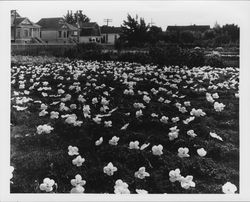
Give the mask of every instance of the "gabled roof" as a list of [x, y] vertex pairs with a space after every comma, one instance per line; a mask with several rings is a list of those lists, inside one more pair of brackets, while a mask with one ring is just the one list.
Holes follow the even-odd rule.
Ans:
[[80, 28], [90, 28], [99, 27], [97, 23], [95, 22], [86, 22], [84, 23], [80, 22], [79, 25]]
[[66, 29], [73, 30], [77, 30], [79, 29], [74, 26], [65, 22], [63, 18], [59, 17], [60, 18], [43, 18], [38, 21], [37, 24], [41, 26], [43, 30], [44, 29], [59, 30], [63, 28], [64, 26]]
[[101, 33], [104, 34], [109, 34], [114, 33], [118, 34], [122, 32], [122, 31], [121, 27], [107, 26], [105, 25], [101, 27]]
[[40, 26], [35, 23], [34, 23], [27, 18], [25, 17], [17, 17], [17, 19], [16, 17], [11, 25], [12, 26], [17, 25], [15, 26], [20, 26], [22, 23], [23, 22], [26, 20], [27, 21], [31, 24], [29, 25], [35, 27], [39, 28]]
[[100, 29], [90, 28], [79, 28], [81, 29], [80, 32], [80, 36], [101, 36]]

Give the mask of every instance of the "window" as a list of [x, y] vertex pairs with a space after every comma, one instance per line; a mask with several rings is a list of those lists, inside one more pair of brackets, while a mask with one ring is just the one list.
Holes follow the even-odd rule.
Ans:
[[78, 32], [76, 31], [74, 31], [74, 36], [77, 36], [78, 34]]
[[19, 30], [17, 30], [17, 38], [21, 38], [21, 31]]
[[29, 35], [31, 38], [32, 34], [32, 28], [30, 28], [29, 31]]
[[24, 30], [24, 37], [28, 37], [28, 30]]
[[69, 36], [69, 31], [67, 31], [67, 39]]
[[57, 32], [59, 33], [59, 38], [63, 37], [62, 36], [62, 31]]
[[63, 35], [63, 37], [66, 38], [66, 32], [64, 30]]

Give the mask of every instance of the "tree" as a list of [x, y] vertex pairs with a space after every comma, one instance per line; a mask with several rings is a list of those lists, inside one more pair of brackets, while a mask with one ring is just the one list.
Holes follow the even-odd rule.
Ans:
[[137, 14], [135, 18], [131, 17], [132, 16], [128, 14], [127, 19], [127, 21], [124, 20], [122, 26], [121, 24], [122, 30], [122, 34], [121, 39], [125, 41], [131, 46], [140, 46], [147, 42], [148, 40], [148, 35], [149, 25], [146, 25], [145, 20], [142, 18], [138, 19], [138, 18]]
[[231, 41], [235, 42], [235, 41], [239, 40], [239, 27], [237, 25], [231, 24], [227, 24], [223, 26], [222, 29], [223, 33], [229, 36], [231, 40]]
[[66, 15], [64, 16], [65, 22], [66, 22], [70, 24], [77, 24], [77, 22], [81, 23], [90, 22], [90, 18], [88, 18], [84, 13], [83, 15], [82, 10], [80, 10], [76, 11], [73, 15], [73, 12], [72, 11], [68, 11]]
[[193, 43], [195, 39], [194, 34], [190, 31], [182, 31], [180, 34], [180, 41], [184, 43]]
[[151, 27], [150, 28], [148, 32], [149, 40], [151, 43], [155, 43], [160, 40], [161, 35], [162, 33], [162, 29], [161, 27], [153, 26]]

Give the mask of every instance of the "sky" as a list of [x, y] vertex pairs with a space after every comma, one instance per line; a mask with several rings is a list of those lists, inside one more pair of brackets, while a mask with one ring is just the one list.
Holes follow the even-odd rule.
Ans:
[[67, 9], [72, 11], [81, 10], [94, 22], [96, 22], [100, 25], [105, 24], [104, 20], [105, 18], [112, 19], [110, 26], [120, 26], [126, 18], [128, 13], [135, 17], [137, 13], [139, 17], [143, 17], [147, 23], [153, 22], [155, 26], [160, 26], [164, 31], [168, 25], [189, 25], [193, 24], [200, 25], [209, 25], [213, 27], [216, 21], [221, 25], [226, 24], [240, 24], [242, 6], [240, 2], [234, 1], [23, 1], [19, 2], [7, 2], [12, 9], [16, 9], [19, 14], [23, 17], [28, 17], [31, 21], [36, 22], [42, 18], [51, 17], [62, 17], [67, 13]]

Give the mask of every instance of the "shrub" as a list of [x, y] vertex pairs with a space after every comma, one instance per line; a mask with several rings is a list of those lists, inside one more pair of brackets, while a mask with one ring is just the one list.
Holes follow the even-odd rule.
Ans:
[[194, 67], [203, 66], [205, 62], [205, 59], [204, 54], [202, 50], [194, 49], [190, 49], [192, 50], [183, 50], [182, 54], [183, 56], [183, 60], [184, 60], [183, 62], [186, 66], [191, 67], [196, 66]]
[[211, 54], [210, 56], [209, 54], [205, 60], [205, 65], [208, 65], [214, 67], [224, 67], [224, 63], [223, 60], [220, 55], [216, 54]]
[[160, 42], [155, 45], [155, 46], [150, 47], [149, 54], [151, 57], [153, 62], [157, 64], [164, 65], [179, 65], [181, 62], [181, 50], [179, 46], [174, 44], [166, 44], [162, 42]]

